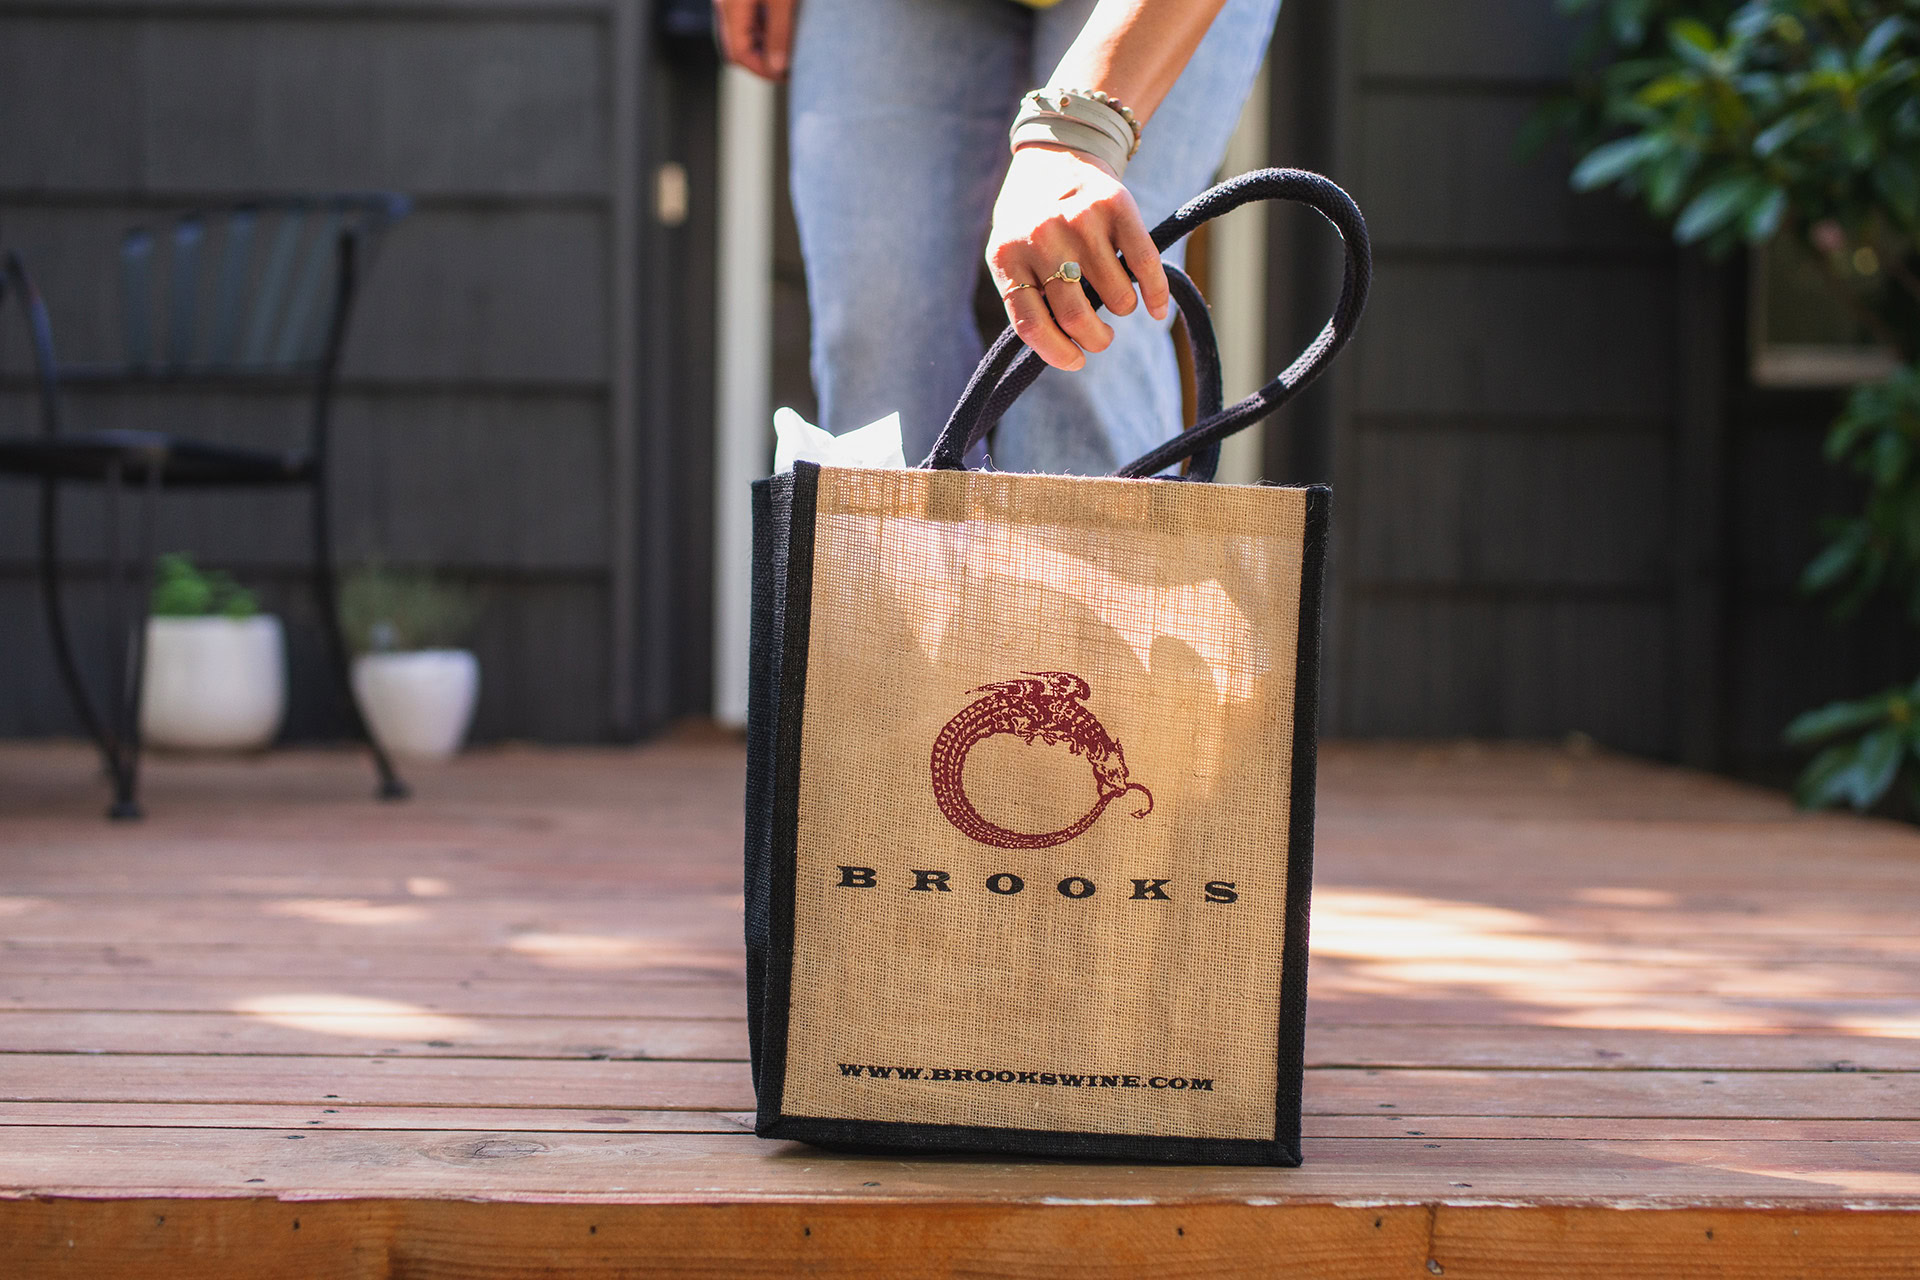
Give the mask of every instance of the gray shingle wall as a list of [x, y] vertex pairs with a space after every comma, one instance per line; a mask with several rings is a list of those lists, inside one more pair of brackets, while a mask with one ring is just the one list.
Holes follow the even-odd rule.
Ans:
[[[23, 251], [49, 299], [63, 356], [114, 356], [118, 318], [113, 250], [122, 228], [181, 208], [262, 192], [384, 188], [413, 195], [417, 211], [388, 237], [355, 310], [338, 413], [336, 520], [343, 557], [432, 566], [477, 582], [489, 602], [476, 642], [485, 668], [478, 735], [590, 740], [701, 705], [705, 665], [704, 492], [680, 482], [685, 510], [647, 512], [669, 545], [622, 545], [616, 513], [648, 487], [615, 473], [623, 402], [641, 435], [703, 414], [703, 364], [642, 383], [646, 352], [618, 349], [618, 237], [650, 234], [636, 217], [641, 159], [617, 153], [638, 136], [651, 155], [672, 156], [676, 110], [703, 111], [710, 74], [672, 85], [618, 83], [662, 64], [619, 43], [647, 43], [643, 5], [481, 0], [93, 4], [0, 6], [0, 243]], [[307, 550], [305, 498], [252, 494], [167, 497], [159, 541], [235, 569], [296, 623], [309, 612], [295, 573]], [[0, 733], [71, 732], [32, 595], [33, 489], [0, 481], [0, 598], [6, 601]], [[72, 403], [75, 426], [165, 423], [217, 438], [298, 439], [298, 404], [273, 394], [84, 395]], [[18, 321], [0, 319], [1, 430], [34, 429]], [[331, 735], [341, 720], [321, 696], [312, 644], [295, 637], [295, 736]], [[68, 546], [83, 578], [96, 573], [102, 551], [97, 500], [78, 495], [68, 503]], [[613, 625], [622, 571], [677, 619], [669, 625]], [[620, 643], [640, 688], [615, 708]], [[91, 589], [77, 597], [82, 632], [99, 622]], [[696, 217], [710, 216], [709, 189], [696, 174]], [[704, 347], [697, 307], [681, 340]], [[679, 445], [640, 450], [661, 465]], [[619, 102], [631, 102], [639, 123], [616, 118]], [[678, 250], [652, 242], [653, 266]], [[647, 291], [670, 299], [685, 280]], [[699, 120], [680, 133], [698, 148]]]
[[1674, 749], [1670, 454], [1677, 422], [1674, 258], [1659, 235], [1613, 201], [1572, 196], [1563, 155], [1527, 162], [1515, 154], [1519, 128], [1567, 67], [1567, 30], [1545, 0], [1365, 0], [1344, 6], [1336, 172], [1367, 210], [1378, 262], [1373, 304], [1337, 396], [1334, 475], [1339, 528], [1330, 656], [1332, 732], [1370, 736], [1551, 736], [1578, 729], [1616, 746], [1663, 753]]

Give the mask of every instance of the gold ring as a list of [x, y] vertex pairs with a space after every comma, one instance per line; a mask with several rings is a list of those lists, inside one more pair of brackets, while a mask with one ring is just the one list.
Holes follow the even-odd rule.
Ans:
[[1062, 262], [1055, 272], [1038, 283], [1024, 282], [1012, 285], [1002, 295], [1003, 299], [1010, 298], [1013, 293], [1022, 289], [1038, 289], [1043, 291], [1046, 285], [1058, 280], [1073, 284], [1081, 283], [1082, 277], [1082, 270], [1079, 263], [1073, 261]]

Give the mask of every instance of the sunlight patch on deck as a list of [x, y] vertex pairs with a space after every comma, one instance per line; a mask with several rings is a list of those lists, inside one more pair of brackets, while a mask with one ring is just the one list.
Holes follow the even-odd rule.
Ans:
[[410, 904], [380, 904], [361, 899], [328, 899], [313, 898], [287, 900], [265, 904], [263, 910], [269, 914], [292, 917], [339, 925], [376, 926], [416, 923], [426, 918], [425, 908]]
[[1387, 892], [1315, 889], [1310, 948], [1316, 956], [1337, 956], [1367, 962], [1369, 971], [1383, 968], [1380, 962], [1419, 961], [1420, 965], [1395, 979], [1432, 982], [1432, 962], [1453, 959], [1486, 964], [1493, 973], [1512, 963], [1567, 963], [1582, 958], [1583, 947], [1564, 938], [1548, 936], [1549, 922], [1534, 915], [1486, 905]]
[[1834, 1029], [1850, 1034], [1897, 1039], [1920, 1039], [1920, 1015], [1869, 1018], [1843, 1015], [1834, 1019]]
[[232, 1004], [235, 1011], [284, 1027], [345, 1037], [417, 1040], [442, 1040], [478, 1036], [482, 1030], [477, 1023], [403, 1002], [339, 993], [309, 993], [271, 994], [245, 998]]
[[[1317, 995], [1436, 997], [1444, 992], [1494, 998], [1541, 1025], [1585, 1029], [1660, 1030], [1696, 1033], [1787, 1034], [1784, 1023], [1854, 1035], [1920, 1038], [1920, 1013], [1878, 1011], [1850, 1017], [1830, 1006], [1857, 993], [1839, 986], [1830, 972], [1755, 961], [1668, 943], [1569, 934], [1553, 917], [1468, 901], [1369, 890], [1318, 888], [1315, 893], [1311, 946], [1315, 957], [1314, 988]], [[1654, 905], [1640, 890], [1582, 890], [1570, 896], [1584, 903], [1609, 893], [1609, 905], [1639, 908]], [[1827, 1006], [1821, 1013], [1786, 1014], [1793, 1003]]]
[[669, 938], [578, 933], [530, 932], [517, 935], [506, 943], [509, 949], [539, 963], [557, 968], [590, 970], [681, 968], [715, 970], [732, 973], [741, 966], [738, 954], [679, 942]]

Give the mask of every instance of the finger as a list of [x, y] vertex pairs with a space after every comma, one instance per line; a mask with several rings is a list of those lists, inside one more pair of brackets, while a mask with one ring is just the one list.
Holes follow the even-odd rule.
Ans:
[[1128, 315], [1134, 310], [1137, 298], [1133, 282], [1111, 245], [1104, 245], [1090, 250], [1088, 258], [1083, 260], [1084, 277], [1093, 287], [1105, 307], [1116, 315]]
[[1157, 320], [1166, 318], [1169, 302], [1169, 287], [1159, 254], [1143, 222], [1135, 211], [1132, 215], [1118, 219], [1113, 229], [1115, 245], [1125, 257], [1126, 266], [1131, 272], [1149, 312]]
[[1047, 304], [1060, 328], [1086, 351], [1098, 353], [1111, 344], [1114, 332], [1096, 314], [1079, 283], [1055, 280], [1045, 286]]
[[761, 13], [764, 0], [717, 0], [716, 7], [723, 52], [729, 61], [763, 78], [772, 78], [761, 45]]
[[1080, 369], [1084, 364], [1084, 356], [1079, 346], [1060, 329], [1039, 289], [1021, 288], [1004, 295], [1007, 312], [1018, 336], [1051, 366], [1071, 371]]
[[795, 0], [766, 0], [765, 7], [764, 55], [771, 79], [784, 79], [789, 68], [795, 7]]

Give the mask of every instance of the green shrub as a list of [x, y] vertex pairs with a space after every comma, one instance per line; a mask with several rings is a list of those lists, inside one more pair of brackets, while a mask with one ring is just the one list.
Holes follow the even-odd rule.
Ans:
[[248, 618], [260, 612], [257, 599], [224, 572], [198, 570], [187, 553], [166, 553], [158, 558], [150, 603], [150, 613], [157, 617], [188, 617], [219, 616], [231, 618]]
[[341, 616], [350, 647], [357, 653], [399, 651], [459, 647], [466, 644], [483, 604], [472, 589], [425, 573], [393, 570], [375, 563], [348, 575], [341, 589]]
[[[1920, 625], [1920, 255], [1920, 0], [1556, 0], [1563, 12], [1587, 18], [1575, 72], [1575, 91], [1543, 111], [1532, 132], [1567, 131], [1582, 153], [1571, 178], [1578, 189], [1612, 188], [1639, 200], [1683, 242], [1716, 252], [1786, 237], [1819, 268], [1819, 279], [1863, 329], [1899, 356], [1905, 366], [1886, 383], [1859, 387], [1826, 441], [1827, 458], [1862, 475], [1868, 492], [1860, 514], [1831, 522], [1827, 544], [1802, 575], [1806, 591], [1833, 594], [1843, 616], [1881, 592], [1895, 593]], [[1902, 775], [1920, 778], [1920, 744], [1909, 724], [1920, 686], [1818, 709], [1794, 721], [1786, 735], [1796, 745], [1842, 738], [1815, 757], [1797, 791], [1804, 804], [1872, 807]]]

